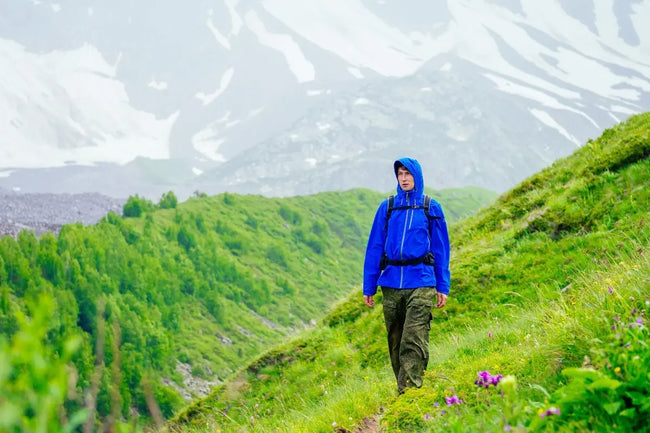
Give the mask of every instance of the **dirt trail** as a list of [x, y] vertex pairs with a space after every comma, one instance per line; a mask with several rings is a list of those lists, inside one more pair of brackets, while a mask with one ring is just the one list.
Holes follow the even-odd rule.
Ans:
[[377, 414], [371, 417], [367, 417], [363, 419], [360, 426], [359, 426], [353, 431], [340, 427], [336, 431], [336, 433], [376, 433], [380, 432], [380, 422], [379, 424], [380, 415]]

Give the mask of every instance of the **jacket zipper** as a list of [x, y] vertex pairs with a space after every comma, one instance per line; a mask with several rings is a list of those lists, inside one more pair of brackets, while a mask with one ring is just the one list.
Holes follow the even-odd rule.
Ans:
[[[412, 209], [407, 211], [406, 216], [404, 220], [404, 224], [402, 237], [400, 247], [400, 260], [403, 260], [403, 248], [405, 240], [405, 235], [407, 228], [410, 215], [413, 212]], [[403, 284], [404, 270], [404, 266], [400, 266], [400, 283], [399, 288], [402, 288]], [[410, 193], [407, 193], [406, 196], [407, 205], [410, 205]]]

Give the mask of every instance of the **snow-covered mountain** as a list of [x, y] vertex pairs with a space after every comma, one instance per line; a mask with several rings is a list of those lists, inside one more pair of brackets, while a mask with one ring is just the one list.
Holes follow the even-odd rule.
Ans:
[[136, 193], [156, 198], [171, 188], [182, 198], [197, 190], [209, 193], [227, 191], [273, 195], [290, 195], [363, 186], [383, 191], [393, 188], [392, 160], [410, 154], [423, 162], [427, 184], [435, 188], [472, 185], [503, 191], [631, 114], [650, 110], [650, 0], [545, 0], [327, 0], [198, 0], [191, 2], [110, 0], [7, 0], [0, 3], [0, 117], [0, 186], [30, 192], [99, 192], [121, 198]]

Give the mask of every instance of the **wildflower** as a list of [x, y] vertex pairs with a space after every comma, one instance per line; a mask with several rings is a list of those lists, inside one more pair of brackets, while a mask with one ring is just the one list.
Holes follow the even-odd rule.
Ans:
[[430, 419], [430, 415], [428, 413], [424, 416], [425, 420], [429, 421], [428, 420]]
[[250, 422], [253, 423], [254, 422], [254, 418], [252, 415], [250, 418]]
[[490, 374], [489, 371], [482, 371], [478, 373], [478, 378], [474, 382], [476, 386], [488, 388], [492, 385], [496, 387], [503, 377], [501, 374], [493, 375]]
[[503, 431], [508, 432], [512, 431], [511, 430], [511, 426], [508, 424], [504, 426]]
[[560, 415], [560, 409], [558, 408], [552, 407], [543, 412], [543, 409], [540, 409], [540, 413], [539, 414], [540, 418], [543, 418], [547, 416], [554, 415]]
[[644, 324], [643, 323], [643, 321], [641, 317], [640, 317], [636, 319], [636, 323], [640, 325]]
[[614, 289], [610, 286], [608, 286], [608, 290], [610, 294], [613, 294], [614, 293]]
[[454, 395], [450, 397], [445, 397], [446, 402], [448, 406], [451, 406], [457, 404], [462, 404], [465, 402], [459, 398], [458, 397], [457, 395]]
[[438, 407], [439, 405], [439, 403], [438, 402], [434, 402], [433, 405], [433, 407]]
[[335, 428], [336, 428], [338, 424], [337, 423], [335, 420], [332, 424], [332, 427]]
[[491, 330], [489, 333], [488, 331], [488, 337], [491, 338], [493, 337]]
[[619, 373], [621, 370], [621, 368], [619, 367], [617, 367], [613, 370], [617, 373]]
[[441, 415], [445, 415], [446, 411], [445, 413], [445, 410], [441, 410]]

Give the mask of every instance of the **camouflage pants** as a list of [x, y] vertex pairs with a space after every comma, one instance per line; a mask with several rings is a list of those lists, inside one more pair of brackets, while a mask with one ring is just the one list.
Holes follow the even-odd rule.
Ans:
[[436, 294], [436, 289], [432, 287], [423, 287], [415, 289], [397, 289], [382, 287], [384, 319], [388, 335], [388, 342], [390, 358], [400, 394], [408, 387], [421, 387], [423, 382], [423, 376], [429, 361], [429, 333], [432, 316], [431, 312]]

